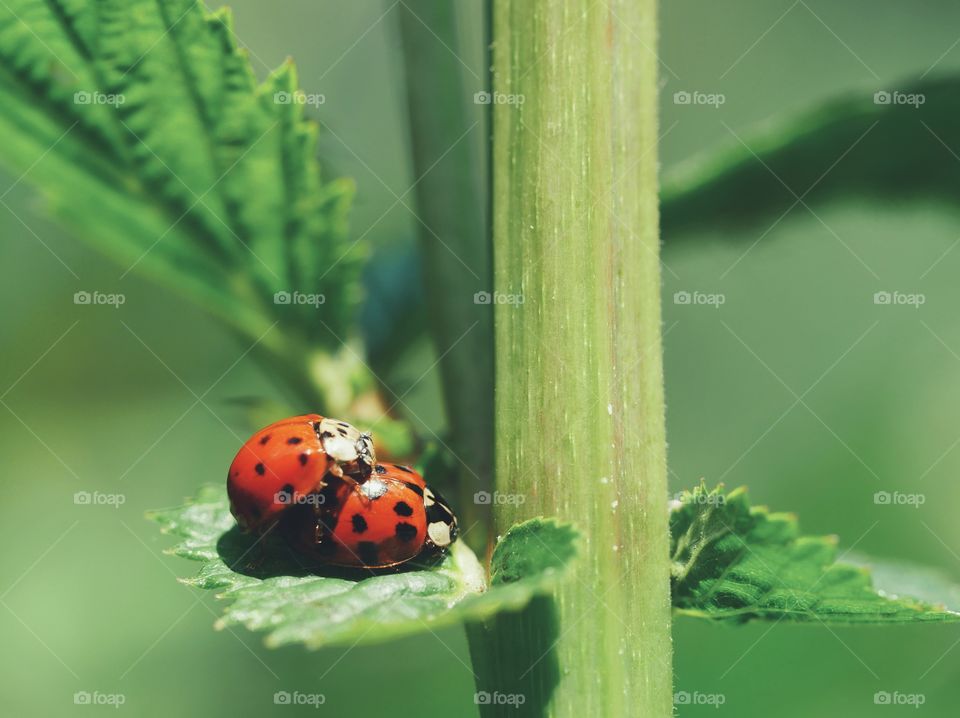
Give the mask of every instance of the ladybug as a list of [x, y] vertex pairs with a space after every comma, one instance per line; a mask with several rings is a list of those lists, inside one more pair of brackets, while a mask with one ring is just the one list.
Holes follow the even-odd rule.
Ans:
[[255, 433], [241, 448], [234, 459], [228, 472], [227, 487], [231, 511], [243, 531], [262, 531], [272, 527], [278, 515], [301, 497], [323, 488], [326, 477], [342, 478], [348, 474], [353, 482], [361, 481], [370, 474], [376, 462], [370, 433], [362, 433], [348, 423], [314, 414], [309, 414], [285, 419], [272, 424]]
[[361, 483], [332, 479], [314, 496], [301, 501], [281, 518], [281, 529], [290, 544], [302, 553], [330, 565], [365, 568], [385, 568], [398, 565], [416, 557], [433, 555], [448, 547], [457, 537], [458, 527], [456, 517], [443, 499], [426, 484], [422, 476], [411, 468], [401, 465], [382, 463], [376, 465], [372, 474]]

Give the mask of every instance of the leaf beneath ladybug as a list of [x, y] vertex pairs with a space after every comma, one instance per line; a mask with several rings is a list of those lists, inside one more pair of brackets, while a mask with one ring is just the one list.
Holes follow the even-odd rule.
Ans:
[[152, 512], [147, 516], [161, 525], [163, 531], [183, 540], [167, 552], [203, 563], [196, 577], [181, 580], [189, 585], [221, 591], [218, 596], [230, 601], [216, 627], [241, 624], [252, 630], [268, 631], [266, 642], [271, 647], [300, 642], [310, 648], [338, 645], [370, 644], [490, 616], [500, 611], [521, 609], [535, 595], [549, 591], [559, 581], [575, 555], [576, 532], [569, 526], [552, 520], [534, 519], [511, 528], [498, 544], [492, 559], [491, 586], [488, 590], [482, 565], [462, 540], [455, 543], [445, 557], [430, 565], [406, 565], [405, 569], [389, 572], [318, 568], [305, 565], [282, 541], [270, 535], [260, 540], [237, 531], [224, 490], [219, 487], [204, 487], [196, 498], [180, 507]]
[[769, 512], [765, 507], [751, 506], [744, 488], [725, 493], [722, 486], [710, 491], [703, 484], [691, 492], [685, 492], [671, 515], [673, 604], [677, 614], [737, 622], [758, 619], [829, 623], [900, 623], [960, 620], [960, 613], [912, 598], [889, 583], [882, 589], [875, 587], [868, 569], [837, 562], [837, 538], [802, 536], [795, 515]]

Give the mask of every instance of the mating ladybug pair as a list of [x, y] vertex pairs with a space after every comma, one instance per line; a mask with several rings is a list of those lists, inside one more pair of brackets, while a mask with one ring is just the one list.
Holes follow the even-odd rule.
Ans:
[[231, 511], [242, 530], [262, 533], [278, 525], [287, 542], [301, 552], [331, 565], [371, 568], [392, 567], [416, 557], [442, 551], [457, 538], [457, 519], [444, 500], [429, 488], [420, 474], [407, 466], [376, 462], [371, 435], [362, 433], [348, 423], [312, 414], [283, 419], [255, 433], [241, 448], [230, 467], [227, 482]]

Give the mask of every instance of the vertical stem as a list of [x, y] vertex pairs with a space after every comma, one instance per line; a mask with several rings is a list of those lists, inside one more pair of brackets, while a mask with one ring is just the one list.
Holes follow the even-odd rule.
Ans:
[[[447, 0], [407, 0], [400, 9], [400, 25], [405, 59], [417, 201], [429, 317], [438, 357], [453, 448], [458, 458], [461, 519], [467, 528], [489, 516], [489, 506], [473, 502], [474, 492], [491, 489], [493, 441], [493, 317], [491, 305], [474, 303], [475, 293], [491, 290], [491, 251], [487, 229], [487, 198], [481, 154], [483, 132], [482, 115], [473, 103], [475, 93], [484, 89], [485, 80], [471, 77], [462, 63], [463, 50], [457, 34], [458, 4]], [[482, 530], [466, 536], [482, 543]]]
[[[560, 1], [494, 0], [494, 89], [501, 94], [494, 108], [494, 286], [499, 293], [522, 296], [522, 304], [496, 305], [495, 485], [500, 492], [525, 496], [525, 502], [495, 505], [495, 527], [500, 534], [515, 521], [544, 514], [576, 522], [584, 535], [583, 556], [573, 577], [556, 595], [557, 637], [548, 657], [559, 667], [558, 679], [537, 714], [556, 716], [634, 716], [664, 718], [672, 714], [672, 691], [667, 506], [658, 243], [656, 14], [654, 0]], [[509, 646], [534, 633], [535, 615], [526, 615], [530, 628], [488, 623], [485, 639], [470, 629], [482, 689], [492, 691], [502, 685], [537, 696], [544, 684], [523, 686], [513, 662], [482, 661], [482, 655], [510, 655]]]

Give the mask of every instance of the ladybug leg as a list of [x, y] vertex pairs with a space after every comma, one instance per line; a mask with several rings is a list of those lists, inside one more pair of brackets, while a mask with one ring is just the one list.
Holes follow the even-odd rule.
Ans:
[[343, 466], [339, 463], [335, 461], [331, 461], [328, 472], [335, 477], [344, 481], [352, 486], [355, 491], [369, 476], [369, 473], [362, 473], [363, 465], [355, 466], [351, 464], [347, 466], [349, 471], [345, 472]]
[[266, 561], [266, 552], [260, 542], [253, 547], [251, 552], [245, 561], [244, 570], [250, 574], [255, 575], [260, 573]]
[[369, 497], [362, 490], [363, 480], [358, 480], [352, 475], [348, 473], [344, 473], [341, 478], [350, 488], [350, 489], [360, 500], [366, 504], [370, 501]]

